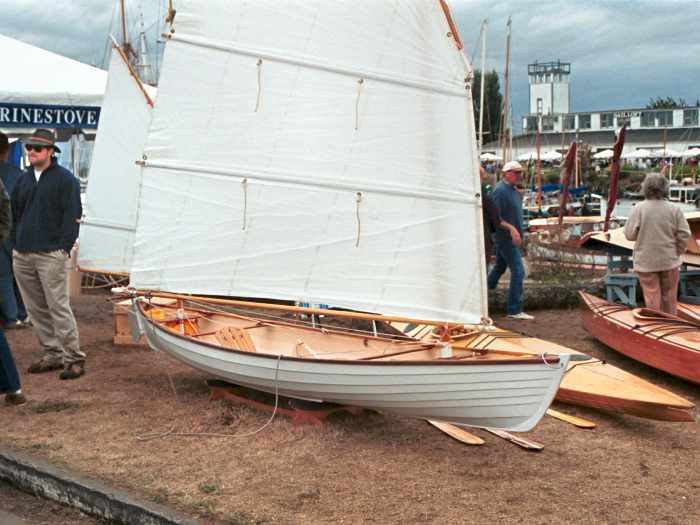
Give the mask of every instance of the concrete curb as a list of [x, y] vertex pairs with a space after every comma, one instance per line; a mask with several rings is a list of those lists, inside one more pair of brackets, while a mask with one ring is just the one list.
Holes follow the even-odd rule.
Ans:
[[112, 489], [97, 481], [80, 476], [41, 460], [29, 457], [5, 448], [0, 448], [0, 478], [22, 490], [78, 509], [88, 514], [122, 524], [131, 525], [202, 525], [198, 521], [191, 519], [168, 508], [154, 503], [145, 503], [124, 491]]

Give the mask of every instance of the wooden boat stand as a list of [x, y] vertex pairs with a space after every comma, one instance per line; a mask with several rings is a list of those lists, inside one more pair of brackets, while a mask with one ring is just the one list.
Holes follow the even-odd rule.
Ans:
[[[357, 407], [339, 405], [331, 403], [308, 401], [279, 396], [277, 404], [277, 413], [290, 418], [293, 425], [321, 425], [325, 419], [334, 414], [344, 412], [354, 415], [361, 413], [364, 409]], [[275, 395], [215, 379], [210, 379], [206, 381], [210, 389], [210, 401], [225, 399], [242, 403], [256, 410], [272, 414], [275, 408]]]

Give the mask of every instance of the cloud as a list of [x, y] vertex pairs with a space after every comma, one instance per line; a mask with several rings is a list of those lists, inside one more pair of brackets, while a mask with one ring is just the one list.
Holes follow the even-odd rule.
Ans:
[[[571, 64], [570, 88], [573, 111], [644, 107], [653, 96], [683, 98], [692, 105], [700, 96], [700, 68], [691, 65], [700, 52], [700, 40], [696, 39], [699, 5], [697, 0], [667, 0], [663, 2], [646, 0], [592, 1], [584, 2], [574, 0], [525, 1], [449, 0], [450, 6], [465, 45], [478, 41], [480, 20], [488, 18], [487, 67], [503, 74], [507, 18], [512, 15], [511, 87], [513, 112], [517, 120], [528, 111], [529, 90], [526, 65], [537, 61], [544, 62], [560, 59]], [[466, 49], [478, 69], [480, 52], [475, 46]]]
[[[109, 44], [110, 31], [119, 32], [116, 0], [51, 0], [49, 9], [45, 3], [32, 0], [0, 0], [0, 34], [11, 37], [68, 57], [101, 67], [107, 66], [104, 62]], [[149, 41], [155, 42], [158, 30], [156, 22], [159, 16], [164, 16], [164, 4], [167, 0], [151, 0], [138, 3], [143, 6], [144, 26], [148, 31]], [[127, 2], [127, 21], [132, 33], [131, 38], [135, 38], [140, 26], [140, 15], [135, 2]]]
[[[468, 54], [479, 68], [479, 27], [482, 19], [488, 19], [486, 68], [503, 73], [507, 18], [512, 15], [511, 99], [516, 123], [528, 110], [528, 92], [527, 64], [537, 61], [543, 62], [560, 59], [573, 65], [570, 82], [573, 111], [643, 107], [651, 97], [662, 96], [681, 97], [693, 104], [700, 96], [700, 69], [695, 64], [695, 57], [700, 56], [700, 41], [697, 37], [698, 0], [448, 0]], [[118, 31], [116, 0], [51, 0], [50, 5], [32, 0], [0, 0], [0, 33], [88, 63], [104, 66], [109, 30]], [[127, 1], [127, 18], [134, 32], [140, 27], [137, 6], [143, 6], [144, 22], [151, 46], [160, 32], [158, 21], [164, 17], [167, 0]]]

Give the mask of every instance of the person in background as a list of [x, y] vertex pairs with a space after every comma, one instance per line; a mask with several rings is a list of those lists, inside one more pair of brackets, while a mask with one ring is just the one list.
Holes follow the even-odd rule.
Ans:
[[624, 228], [625, 238], [635, 242], [633, 257], [633, 269], [637, 272], [647, 308], [675, 315], [677, 314], [677, 299], [679, 280], [679, 269], [682, 263], [681, 256], [686, 250], [690, 235], [690, 229], [681, 209], [665, 199], [668, 195], [669, 183], [664, 174], [652, 173], [646, 176], [642, 185], [642, 190], [645, 200], [635, 206]]
[[[26, 396], [22, 393], [19, 375], [17, 371], [16, 365], [3, 330], [0, 328], [0, 394], [5, 394], [5, 403], [9, 405], [20, 405], [26, 403]], [[11, 212], [10, 199], [5, 189], [4, 185], [0, 181], [0, 243], [4, 243], [10, 235], [11, 227]]]
[[[6, 240], [0, 247], [0, 312], [6, 329], [23, 328], [31, 324], [27, 316], [26, 309], [14, 277], [12, 266], [12, 247], [8, 232]], [[23, 173], [17, 167], [8, 163], [9, 149], [9, 142], [8, 137], [0, 131], [0, 178], [8, 195], [11, 195], [17, 181]]]
[[483, 166], [480, 166], [480, 173], [482, 192], [482, 208], [484, 235], [486, 264], [490, 262], [493, 250], [493, 234], [500, 229], [507, 230], [510, 234], [513, 242], [516, 246], [520, 246], [521, 242], [521, 238], [519, 233], [516, 228], [502, 219], [497, 205], [490, 196], [488, 192], [489, 187], [484, 180], [486, 175]]
[[71, 251], [77, 238], [82, 211], [79, 182], [72, 173], [58, 164], [54, 154], [60, 151], [50, 130], [40, 128], [24, 141], [30, 166], [18, 181], [12, 195], [14, 247], [13, 260], [15, 275], [39, 340], [43, 357], [29, 367], [29, 373], [41, 373], [63, 368], [58, 378], [66, 380], [80, 378], [85, 372], [85, 353], [80, 350], [77, 324], [70, 306], [68, 287], [68, 269]]
[[[510, 279], [507, 303], [507, 315], [511, 318], [521, 320], [530, 320], [535, 318], [523, 311], [523, 283], [525, 276], [525, 270], [519, 245], [507, 230], [500, 229], [495, 232], [496, 262], [488, 275], [487, 283], [490, 290], [495, 289], [500, 278], [506, 269], [510, 269]], [[522, 196], [516, 186], [521, 183], [522, 167], [517, 161], [509, 161], [503, 167], [503, 178], [496, 186], [490, 195], [500, 210], [502, 219], [516, 229], [519, 239], [522, 239], [523, 227]]]

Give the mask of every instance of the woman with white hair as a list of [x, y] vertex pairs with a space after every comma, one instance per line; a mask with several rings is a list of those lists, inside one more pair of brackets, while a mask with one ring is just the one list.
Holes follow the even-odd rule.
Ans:
[[633, 261], [643, 292], [645, 303], [648, 308], [676, 315], [677, 311], [677, 298], [679, 279], [679, 269], [682, 263], [680, 256], [685, 252], [690, 235], [690, 229], [688, 223], [679, 207], [666, 200], [669, 188], [668, 181], [663, 174], [653, 173], [646, 176], [642, 185], [642, 190], [645, 200], [635, 206], [624, 228], [625, 237], [631, 241], [635, 241]]

